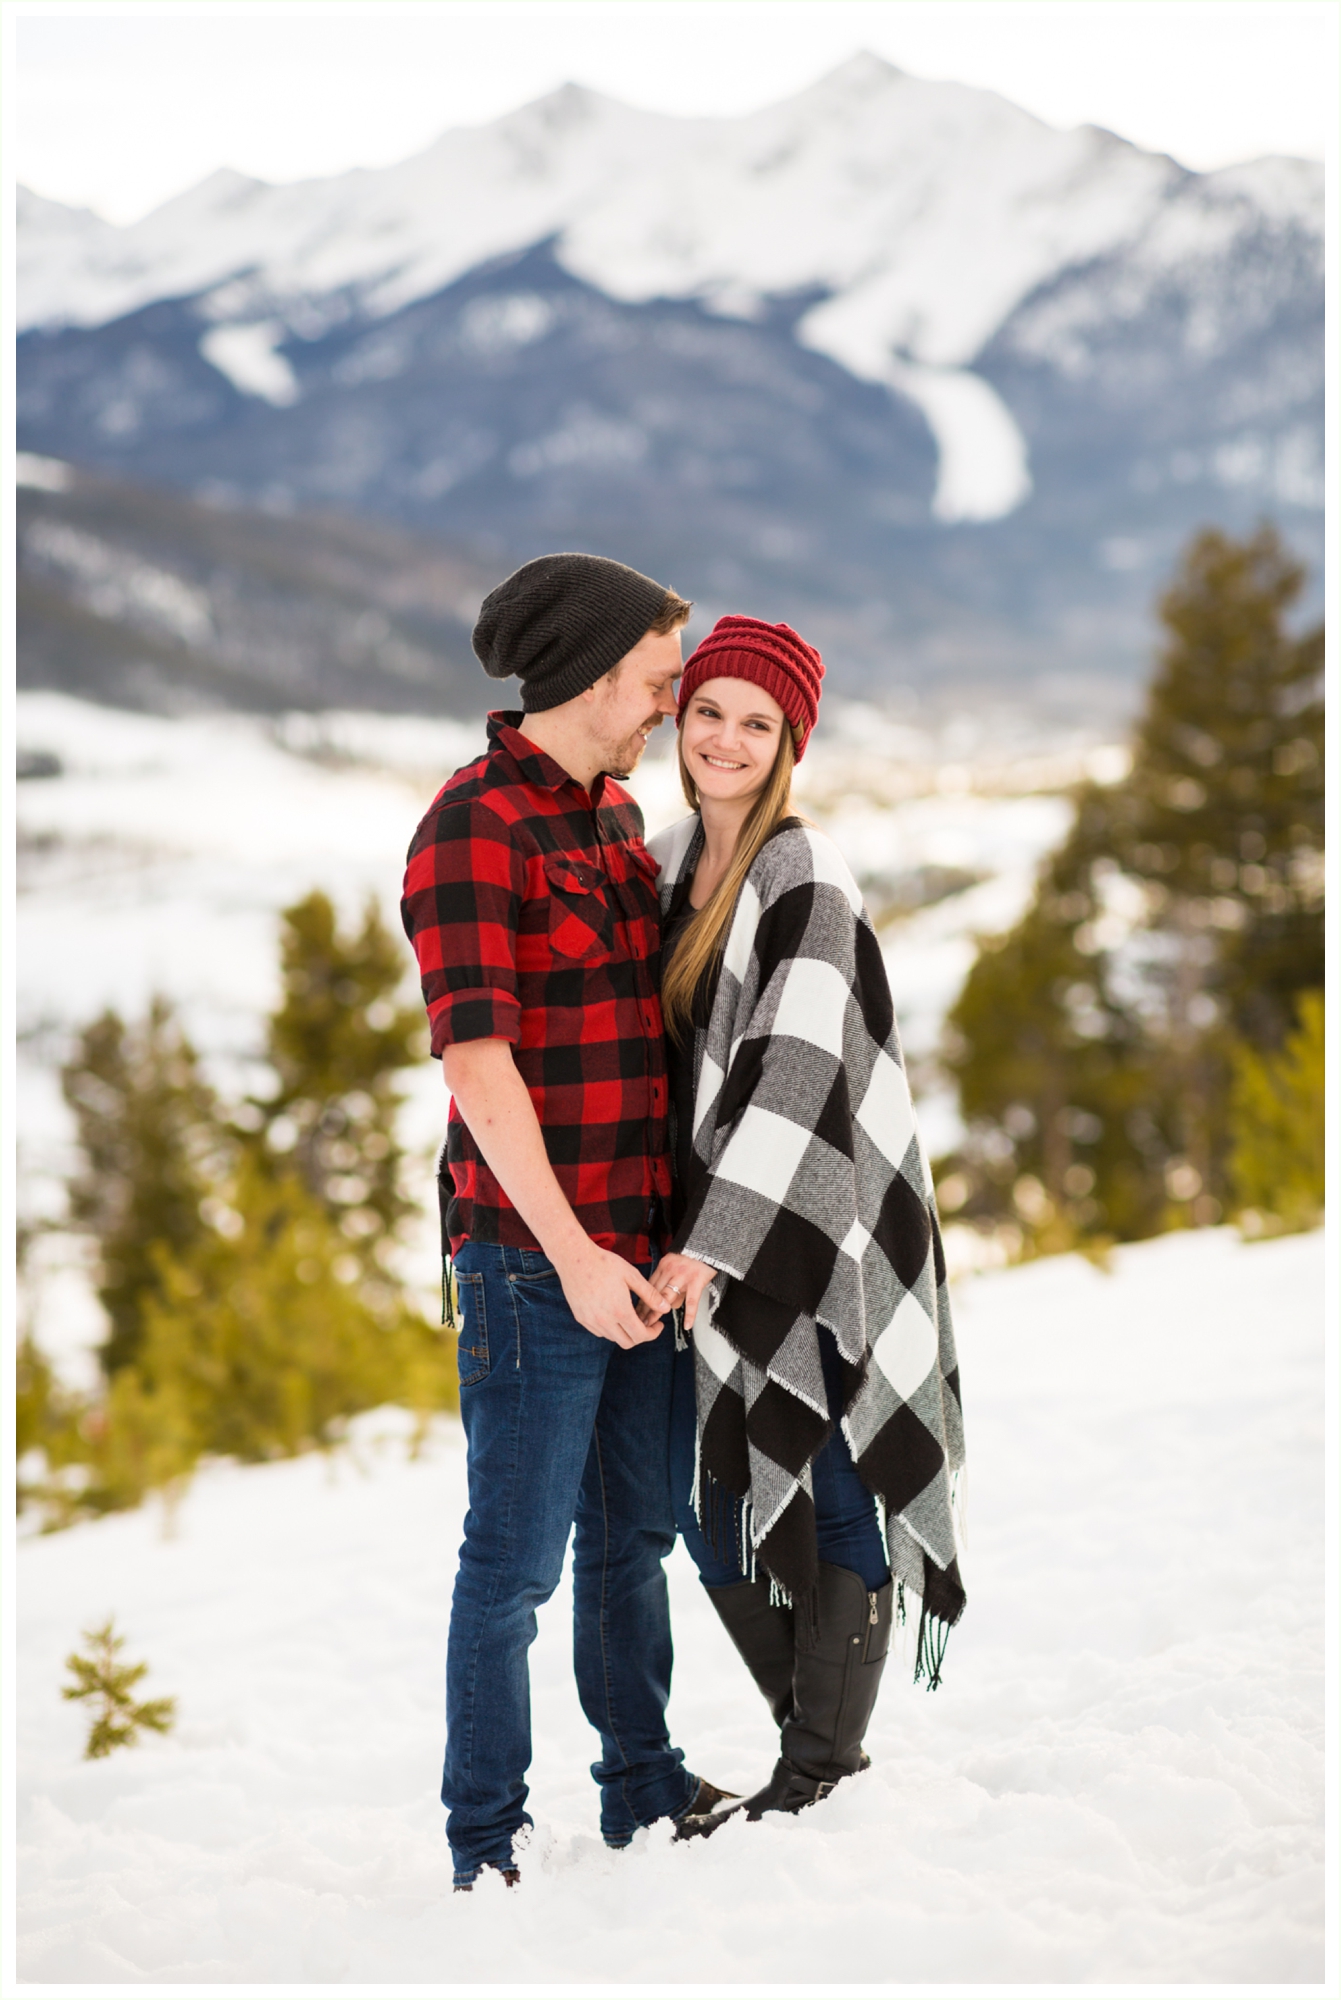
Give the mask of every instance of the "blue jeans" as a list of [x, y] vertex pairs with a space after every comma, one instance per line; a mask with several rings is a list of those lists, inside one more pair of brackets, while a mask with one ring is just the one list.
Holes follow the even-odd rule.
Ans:
[[447, 1741], [442, 1790], [456, 1881], [469, 1882], [484, 1864], [510, 1865], [513, 1836], [532, 1821], [525, 1809], [531, 1742], [528, 1650], [536, 1635], [536, 1608], [551, 1597], [560, 1579], [570, 1529], [574, 1529], [574, 1666], [582, 1708], [600, 1737], [601, 1755], [591, 1772], [601, 1791], [601, 1831], [611, 1845], [626, 1845], [637, 1826], [683, 1813], [698, 1785], [669, 1741], [664, 1717], [673, 1666], [668, 1597], [662, 1562], [675, 1543], [667, 1461], [674, 1348], [669, 1325], [656, 1341], [625, 1351], [578, 1326], [550, 1263], [537, 1251], [468, 1242], [454, 1259], [463, 1332], [459, 1336], [460, 1407], [467, 1445], [469, 1507], [452, 1602], [447, 1663]]
[[[875, 1500], [859, 1476], [841, 1428], [842, 1396], [839, 1356], [832, 1334], [823, 1327], [819, 1329], [822, 1366], [834, 1432], [813, 1460], [812, 1473], [819, 1560], [855, 1571], [869, 1590], [877, 1590], [890, 1581], [890, 1572], [878, 1523]], [[706, 1587], [717, 1588], [742, 1582], [742, 1571], [716, 1555], [704, 1536], [693, 1511], [696, 1420], [693, 1347], [676, 1355], [671, 1444], [671, 1471], [677, 1527]]]

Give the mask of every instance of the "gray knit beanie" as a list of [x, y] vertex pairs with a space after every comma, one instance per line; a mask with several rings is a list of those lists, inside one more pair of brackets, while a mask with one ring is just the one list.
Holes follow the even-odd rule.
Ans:
[[544, 555], [524, 564], [485, 597], [471, 642], [487, 674], [494, 678], [520, 677], [523, 709], [532, 713], [550, 709], [576, 697], [600, 678], [640, 641], [660, 616], [671, 592], [663, 585], [614, 560], [582, 553]]

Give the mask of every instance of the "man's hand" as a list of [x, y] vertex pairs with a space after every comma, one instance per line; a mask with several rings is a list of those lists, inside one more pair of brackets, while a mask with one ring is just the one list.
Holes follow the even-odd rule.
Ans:
[[[444, 1076], [458, 1109], [484, 1157], [555, 1268], [574, 1318], [589, 1332], [627, 1349], [656, 1338], [670, 1304], [630, 1263], [593, 1243], [580, 1225], [553, 1172], [531, 1098], [515, 1066], [510, 1045], [498, 1038], [452, 1045], [443, 1054]], [[639, 1296], [636, 1311], [630, 1294]]]
[[714, 1268], [695, 1259], [676, 1253], [669, 1253], [661, 1259], [652, 1275], [651, 1284], [671, 1306], [682, 1303], [684, 1307], [684, 1324], [687, 1331], [692, 1329], [701, 1295], [705, 1287], [718, 1275]]
[[[554, 1265], [570, 1308], [577, 1322], [593, 1334], [626, 1349], [656, 1339], [662, 1330], [663, 1316], [671, 1305], [630, 1263], [584, 1238]], [[639, 1295], [636, 1308], [631, 1293]]]

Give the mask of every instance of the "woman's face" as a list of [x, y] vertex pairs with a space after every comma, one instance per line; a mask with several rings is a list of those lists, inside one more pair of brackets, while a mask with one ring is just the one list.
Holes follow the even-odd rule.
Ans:
[[701, 797], [723, 802], [753, 799], [766, 785], [778, 753], [782, 730], [788, 727], [782, 708], [766, 691], [751, 682], [726, 676], [705, 682], [689, 699], [680, 728], [681, 755]]

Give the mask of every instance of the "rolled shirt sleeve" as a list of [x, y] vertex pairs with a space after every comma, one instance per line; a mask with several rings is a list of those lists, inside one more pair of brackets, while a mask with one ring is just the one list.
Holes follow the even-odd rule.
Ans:
[[455, 1043], [497, 1038], [516, 1046], [521, 1040], [522, 1014], [517, 975], [517, 937], [526, 885], [526, 866], [505, 821], [480, 799], [448, 799], [424, 821], [408, 858], [402, 905], [403, 922], [417, 959], [434, 1057]]

